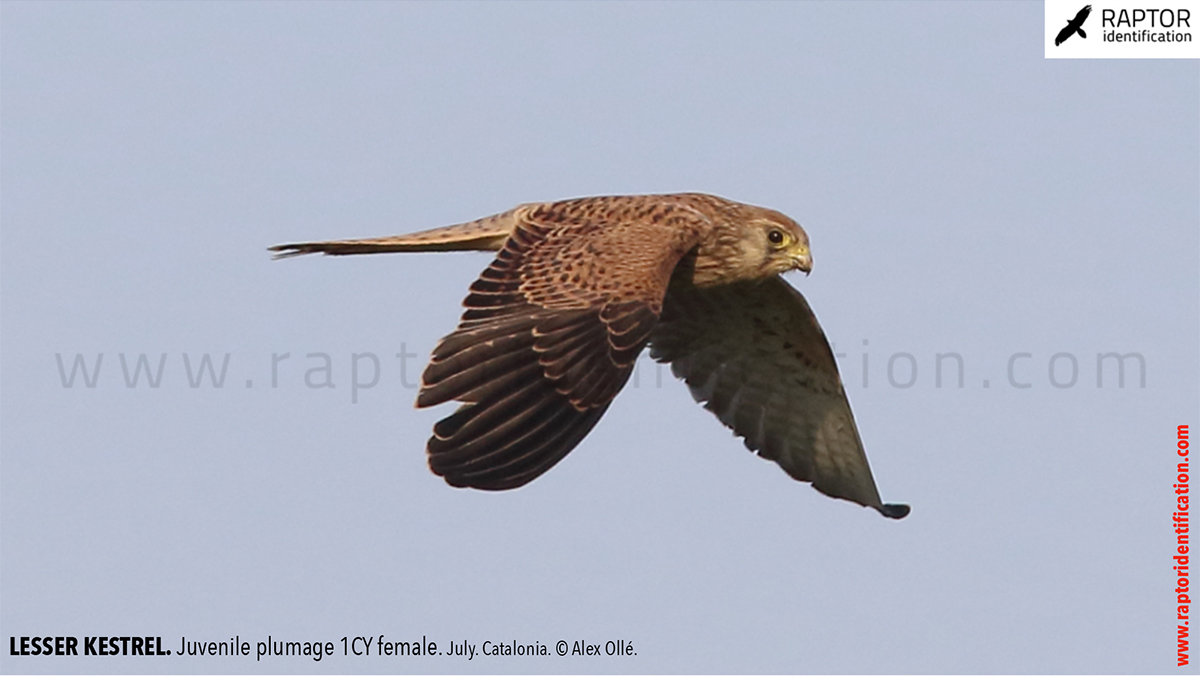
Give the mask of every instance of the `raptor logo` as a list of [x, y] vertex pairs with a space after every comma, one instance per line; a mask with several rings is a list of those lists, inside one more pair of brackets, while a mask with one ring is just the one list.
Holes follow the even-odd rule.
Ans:
[[1087, 34], [1083, 31], [1082, 26], [1090, 14], [1092, 9], [1092, 5], [1086, 5], [1078, 12], [1074, 18], [1070, 20], [1064, 28], [1060, 30], [1055, 39], [1055, 46], [1059, 46], [1077, 32], [1081, 37], [1086, 39]]

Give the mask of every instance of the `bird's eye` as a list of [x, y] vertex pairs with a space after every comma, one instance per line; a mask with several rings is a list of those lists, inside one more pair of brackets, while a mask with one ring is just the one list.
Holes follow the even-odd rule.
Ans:
[[782, 231], [778, 230], [771, 230], [768, 234], [768, 238], [769, 242], [775, 245], [779, 245], [783, 243], [785, 239], [785, 235]]

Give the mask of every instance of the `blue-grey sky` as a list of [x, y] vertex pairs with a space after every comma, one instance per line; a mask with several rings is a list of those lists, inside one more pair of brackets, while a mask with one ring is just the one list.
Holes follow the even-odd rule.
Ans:
[[[318, 663], [306, 657], [12, 657], [0, 649], [0, 671], [201, 672], [1162, 672], [1175, 670], [1173, 484], [1175, 426], [1198, 423], [1200, 396], [1200, 68], [1195, 61], [1044, 60], [1042, 3], [5, 3], [0, 6], [0, 636], [161, 636], [170, 650], [187, 641], [331, 641], [338, 653]], [[427, 470], [423, 448], [433, 423], [449, 409], [414, 410], [415, 381], [434, 342], [454, 327], [467, 286], [489, 260], [483, 253], [270, 260], [265, 247], [281, 242], [394, 234], [474, 219], [526, 202], [591, 194], [707, 191], [784, 211], [806, 227], [816, 268], [790, 280], [806, 295], [832, 341], [883, 499], [914, 506], [903, 522], [822, 495], [751, 454], [665, 371], [647, 360], [599, 425], [559, 466], [524, 488], [500, 494], [453, 489]], [[389, 640], [484, 643], [631, 642], [637, 655], [588, 657], [342, 657], [341, 637], [383, 635]], [[194, 375], [204, 354], [225, 370], [221, 387]], [[1098, 375], [1097, 354], [1129, 354], [1123, 387], [1112, 359]], [[128, 384], [141, 354], [161, 379]]]

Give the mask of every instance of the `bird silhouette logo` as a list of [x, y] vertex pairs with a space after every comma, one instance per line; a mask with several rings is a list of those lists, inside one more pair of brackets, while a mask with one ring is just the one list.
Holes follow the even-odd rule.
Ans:
[[1074, 34], [1078, 33], [1080, 37], [1086, 39], [1087, 36], [1082, 27], [1084, 23], [1090, 14], [1092, 9], [1092, 5], [1086, 5], [1077, 13], [1073, 19], [1069, 20], [1066, 26], [1060, 30], [1055, 39], [1055, 47], [1060, 45]]

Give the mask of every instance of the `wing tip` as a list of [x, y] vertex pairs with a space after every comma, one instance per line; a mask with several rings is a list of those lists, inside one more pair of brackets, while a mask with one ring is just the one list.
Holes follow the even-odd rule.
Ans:
[[911, 509], [910, 505], [897, 503], [888, 503], [876, 508], [883, 516], [894, 519], [902, 519], [910, 513]]
[[498, 492], [512, 490], [526, 485], [531, 479], [526, 479], [522, 481], [504, 480], [496, 481], [474, 480], [461, 474], [448, 472], [444, 468], [436, 467], [430, 462], [430, 471], [440, 477], [450, 486], [457, 489], [471, 489], [489, 492]]

